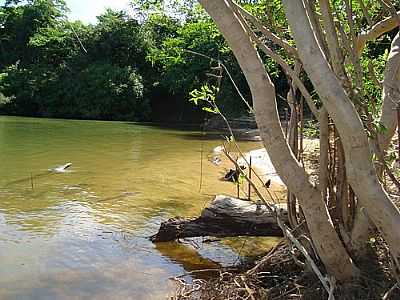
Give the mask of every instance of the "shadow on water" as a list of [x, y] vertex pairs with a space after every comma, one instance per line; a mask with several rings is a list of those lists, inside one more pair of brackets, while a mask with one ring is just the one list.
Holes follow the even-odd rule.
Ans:
[[159, 130], [167, 130], [188, 131], [201, 131], [202, 127], [202, 124], [192, 124], [172, 123], [148, 123], [144, 122], [140, 123], [130, 122], [126, 122], [123, 124], [131, 125], [139, 127], [144, 127], [153, 128]]
[[[164, 134], [174, 136], [178, 133], [180, 138], [187, 140], [198, 141], [202, 140], [205, 141], [209, 141], [226, 140], [226, 137], [230, 136], [230, 132], [227, 130], [222, 130], [202, 131], [202, 124], [185, 124], [177, 123], [173, 124], [157, 123], [141, 123], [127, 122], [123, 124], [131, 125], [139, 127], [150, 128], [166, 131]], [[252, 140], [253, 137], [246, 132], [242, 130], [234, 130], [234, 135], [236, 140], [238, 141], [259, 142], [259, 140]]]
[[189, 133], [181, 135], [182, 138], [188, 140], [195, 140], [214, 141], [220, 140], [222, 141], [226, 141], [226, 137], [230, 135], [229, 134], [222, 132], [208, 132], [204, 134], [200, 132], [191, 132], [193, 133]]
[[180, 265], [190, 276], [194, 278], [205, 279], [215, 276], [222, 267], [220, 263], [214, 261], [208, 258], [201, 256], [198, 251], [191, 246], [176, 242], [164, 242], [162, 243], [156, 243], [155, 247], [163, 257], [168, 258], [172, 262]]

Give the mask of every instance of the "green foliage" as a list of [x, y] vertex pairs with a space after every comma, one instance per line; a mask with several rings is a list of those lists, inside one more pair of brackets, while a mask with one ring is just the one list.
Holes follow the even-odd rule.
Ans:
[[[108, 10], [98, 18], [98, 22], [93, 25], [85, 25], [80, 22], [69, 22], [66, 16], [67, 10], [64, 0], [30, 0], [26, 1], [8, 0], [0, 9], [0, 113], [39, 116], [100, 119], [201, 121], [206, 113], [219, 113], [220, 109], [227, 117], [237, 117], [248, 112], [224, 69], [219, 73], [222, 62], [247, 100], [251, 99], [247, 83], [232, 53], [218, 29], [196, 1], [134, 0], [132, 4], [137, 10], [139, 18], [135, 19], [122, 12]], [[382, 80], [390, 42], [390, 36], [386, 36], [368, 44], [361, 58], [363, 85], [361, 100], [373, 117], [372, 125], [376, 132], [386, 130], [377, 122], [381, 99], [381, 88], [370, 75], [369, 64], [373, 67], [378, 79]], [[241, 0], [237, 1], [281, 37], [293, 44], [280, 0], [266, 1]], [[278, 95], [285, 97], [288, 89], [286, 76], [280, 67], [269, 58], [261, 54], [266, 67], [274, 82]], [[354, 25], [358, 33], [368, 27], [357, 1], [353, 7], [357, 15]], [[345, 8], [342, 1], [333, 1], [338, 22], [346, 20]], [[380, 5], [371, 4], [368, 8], [374, 22], [379, 20]], [[293, 67], [293, 63], [278, 46], [268, 44], [271, 49], [277, 52]], [[311, 125], [306, 128], [307, 135], [316, 135], [318, 130]], [[347, 68], [352, 74], [354, 71], [347, 60]], [[194, 109], [189, 101], [198, 104]], [[347, 33], [349, 28], [343, 27]]]
[[[374, 119], [379, 119], [378, 111], [382, 104], [382, 87], [375, 82], [376, 80], [383, 81], [385, 65], [389, 54], [389, 49], [385, 47], [376, 48], [369, 45], [365, 50], [361, 58], [361, 64], [363, 71], [363, 84], [364, 82], [363, 91], [364, 89], [363, 97], [369, 111]], [[370, 72], [371, 67], [374, 73]], [[374, 80], [373, 76], [377, 78]]]
[[[2, 93], [0, 91], [0, 106], [3, 105], [10, 103], [12, 101], [12, 97], [7, 97]], [[0, 73], [0, 82], [5, 79], [4, 78], [8, 75], [6, 73]]]
[[2, 25], [0, 31], [1, 46], [0, 83], [1, 102], [0, 108], [4, 113], [35, 116], [79, 118], [91, 119], [148, 120], [150, 116], [150, 104], [148, 99], [144, 97], [144, 81], [140, 71], [147, 69], [145, 44], [139, 23], [121, 12], [107, 11], [99, 17], [96, 25], [87, 26], [79, 22], [67, 22], [65, 15], [66, 10], [63, 1], [35, 0], [22, 5], [8, 5], [1, 8], [0, 21]]
[[[122, 12], [108, 10], [98, 18], [97, 25], [85, 25], [80, 22], [69, 22], [66, 17], [67, 8], [62, 0], [31, 0], [29, 1], [9, 1], [0, 8], [0, 73], [0, 90], [1, 96], [0, 113], [37, 116], [80, 118], [146, 120], [152, 119], [158, 110], [171, 116], [185, 113], [188, 117], [179, 119], [191, 119], [191, 115], [203, 115], [187, 103], [190, 91], [211, 81], [206, 74], [215, 63], [206, 58], [187, 53], [186, 49], [224, 60], [240, 84], [245, 82], [231, 52], [214, 24], [195, 1], [176, 1], [165, 3], [158, 1], [134, 1], [134, 5], [141, 9], [142, 17], [136, 20]], [[228, 80], [224, 79], [219, 96], [219, 104], [238, 114], [244, 111], [244, 106], [231, 104], [237, 100], [237, 96]]]
[[186, 94], [196, 86], [200, 85], [205, 82], [206, 78], [205, 73], [210, 69], [210, 63], [208, 59], [185, 52], [185, 49], [198, 52], [206, 55], [218, 57], [219, 49], [222, 48], [223, 40], [217, 29], [210, 20], [207, 22], [198, 22], [185, 24], [185, 26], [178, 28], [177, 32], [175, 37], [165, 39], [160, 48], [152, 48], [148, 56], [149, 61], [154, 65], [158, 64], [162, 72], [162, 82], [163, 86], [173, 92], [177, 93], [181, 91]]
[[304, 136], [311, 138], [318, 138], [319, 136], [319, 129], [318, 122], [314, 120], [309, 120], [305, 121], [303, 132]]
[[[49, 86], [46, 90], [54, 95], [51, 99], [64, 99], [65, 105], [60, 106], [59, 103], [49, 102], [46, 106], [50, 116], [64, 116], [89, 119], [99, 119], [110, 120], [114, 119], [125, 120], [137, 120], [146, 119], [149, 112], [148, 103], [142, 98], [143, 94], [143, 86], [141, 76], [137, 74], [135, 70], [130, 67], [120, 67], [107, 63], [98, 63], [90, 65], [79, 73], [75, 81], [68, 83], [60, 90], [53, 86]], [[69, 76], [65, 73], [61, 75]]]
[[[177, 27], [175, 32], [171, 33], [162, 43], [156, 44], [150, 49], [147, 58], [159, 72], [159, 77], [155, 83], [158, 88], [177, 97], [188, 100], [190, 92], [201, 86], [215, 84], [215, 78], [210, 76], [214, 68], [218, 67], [218, 60], [222, 61], [231, 73], [236, 83], [243, 89], [242, 91], [250, 98], [246, 82], [234, 57], [222, 36], [213, 22], [205, 15], [198, 12], [196, 18], [188, 17], [185, 23]], [[246, 112], [246, 107], [241, 101], [231, 82], [224, 72], [222, 80], [218, 100], [218, 105], [225, 114], [234, 116], [240, 115]]]
[[6, 97], [1, 93], [0, 94], [0, 105], [9, 103], [10, 99]]
[[219, 88], [214, 86], [203, 85], [200, 89], [201, 90], [196, 89], [190, 92], [191, 99], [190, 97], [189, 101], [193, 102], [196, 105], [200, 105], [202, 106], [202, 110], [210, 113], [217, 114], [221, 113], [216, 103], [216, 97], [219, 91]]
[[[189, 103], [190, 92], [200, 87], [216, 85], [215, 78], [208, 75], [218, 66], [217, 60], [222, 61], [247, 99], [251, 99], [246, 82], [233, 55], [216, 26], [196, 1], [135, 0], [132, 5], [138, 9], [139, 18], [135, 19], [122, 12], [108, 10], [98, 18], [96, 25], [85, 25], [80, 22], [68, 22], [66, 15], [67, 9], [63, 0], [34, 0], [24, 1], [10, 0], [0, 8], [0, 74], [0, 91], [1, 95], [0, 113], [37, 116], [80, 118], [139, 120], [163, 120], [202, 121], [205, 112], [215, 112], [213, 105], [195, 108]], [[246, 109], [225, 71], [219, 85], [218, 106], [228, 116], [238, 116], [245, 113]], [[282, 72], [271, 60], [266, 60], [267, 67], [280, 81]], [[266, 2], [256, 7], [264, 7]]]

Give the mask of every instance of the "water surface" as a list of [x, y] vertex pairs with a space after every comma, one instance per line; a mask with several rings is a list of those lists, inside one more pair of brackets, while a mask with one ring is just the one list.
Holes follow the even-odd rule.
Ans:
[[[0, 117], [0, 299], [164, 299], [174, 288], [169, 278], [203, 268], [214, 268], [237, 263], [239, 250], [247, 243], [254, 248], [254, 243], [247, 240], [226, 241], [209, 244], [169, 243], [154, 245], [146, 238], [156, 231], [161, 221], [177, 215], [186, 216], [198, 214], [215, 193], [236, 194], [235, 185], [218, 180], [223, 174], [223, 167], [216, 167], [207, 161], [207, 154], [222, 142], [217, 139], [206, 139], [198, 132], [168, 129], [122, 122], [103, 122]], [[73, 165], [65, 172], [52, 172], [51, 169], [69, 162]], [[249, 150], [259, 147], [259, 143], [242, 143], [243, 150]], [[201, 149], [203, 149], [202, 187], [200, 192], [200, 165]]]

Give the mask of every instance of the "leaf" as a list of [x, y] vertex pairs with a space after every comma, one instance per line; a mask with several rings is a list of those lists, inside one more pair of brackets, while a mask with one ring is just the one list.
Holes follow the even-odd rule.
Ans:
[[220, 113], [219, 112], [217, 108], [212, 109], [214, 108], [207, 107], [203, 107], [202, 110], [210, 113], [216, 114]]

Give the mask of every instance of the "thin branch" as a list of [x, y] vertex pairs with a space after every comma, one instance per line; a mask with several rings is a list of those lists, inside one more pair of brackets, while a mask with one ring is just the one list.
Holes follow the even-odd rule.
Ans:
[[386, 64], [384, 73], [382, 97], [383, 104], [382, 102], [381, 114], [379, 122], [385, 126], [386, 130], [384, 133], [379, 133], [378, 136], [379, 144], [383, 153], [385, 152], [390, 143], [395, 131], [398, 122], [396, 114], [397, 109], [400, 102], [399, 86], [400, 70], [400, 33], [397, 33], [392, 42], [391, 49]]
[[[240, 167], [236, 160], [231, 156], [224, 145], [224, 149], [223, 152], [230, 161], [234, 164], [236, 168], [246, 180], [252, 187], [261, 201], [265, 204], [267, 209], [271, 212], [275, 212], [276, 210], [276, 208], [273, 203], [270, 203], [265, 200], [264, 197], [257, 187], [254, 183], [248, 176]], [[270, 199], [274, 201], [273, 197]]]
[[276, 214], [277, 224], [282, 230], [285, 236], [289, 241], [295, 245], [297, 249], [301, 252], [306, 259], [311, 268], [321, 282], [323, 286], [330, 296], [329, 299], [335, 299], [333, 293], [335, 286], [335, 280], [332, 276], [332, 278], [325, 277], [319, 269], [314, 261], [303, 245], [302, 245], [298, 239], [296, 239], [287, 226], [281, 220], [279, 207], [273, 204], [266, 201], [255, 185], [243, 170], [238, 166], [236, 161], [232, 158], [225, 148], [224, 153], [230, 161], [236, 165], [244, 178], [249, 182], [255, 190], [261, 201], [266, 205], [267, 209]]
[[399, 288], [399, 283], [396, 283], [392, 288], [388, 290], [382, 298], [382, 300], [388, 300], [393, 291], [397, 288]]
[[376, 138], [375, 138], [371, 141], [374, 143], [375, 153], [378, 160], [383, 167], [389, 177], [393, 183], [397, 188], [400, 192], [400, 183], [394, 175], [392, 171], [387, 164], [383, 153], [378, 143], [378, 139]]
[[383, 9], [385, 10], [386, 9], [389, 11], [392, 16], [392, 17], [396, 18], [399, 23], [400, 19], [398, 15], [397, 17], [397, 13], [396, 9], [391, 1], [386, 2], [385, 0], [379, 0]]
[[[248, 28], [249, 34], [252, 39], [266, 55], [267, 55], [282, 67], [286, 74], [292, 79], [293, 83], [300, 91], [304, 97], [311, 111], [314, 115], [317, 120], [319, 119], [319, 111], [314, 102], [312, 97], [303, 83], [297, 75], [295, 71], [288, 65], [284, 59], [273, 51], [263, 43], [255, 33], [250, 29], [248, 24], [243, 18], [244, 24], [242, 24]], [[240, 14], [238, 17], [244, 18]]]
[[81, 47], [84, 51], [85, 53], [89, 53], [88, 52], [84, 46], [81, 40], [70, 22], [67, 21], [67, 25], [68, 23], [78, 41]]
[[361, 65], [357, 55], [356, 48], [357, 44], [356, 43], [356, 36], [354, 23], [353, 18], [353, 11], [352, 4], [351, 0], [345, 0], [346, 11], [347, 15], [347, 20], [350, 30], [350, 36], [352, 45], [350, 55], [355, 72], [355, 79], [356, 87], [360, 90], [362, 90], [363, 86], [363, 77]]
[[398, 19], [400, 15], [400, 11], [398, 11], [396, 16], [392, 16], [385, 19], [377, 23], [368, 31], [361, 34], [357, 36], [356, 41], [356, 52], [359, 57], [362, 53], [365, 46], [368, 41], [373, 41], [382, 35], [392, 30], [397, 26], [399, 25], [398, 20]]
[[285, 34], [285, 29], [282, 28], [277, 25], [274, 18], [272, 11], [270, 8], [270, 6], [273, 6], [274, 4], [271, 0], [271, 2], [268, 1], [266, 6], [267, 6], [265, 11], [266, 15], [270, 22], [270, 24], [269, 24], [272, 29], [276, 31], [275, 32], [279, 33], [284, 36]]
[[341, 43], [344, 48], [346, 52], [345, 51], [344, 57], [346, 57], [350, 56], [352, 51], [351, 46], [351, 42], [348, 38], [343, 26], [340, 21], [336, 21], [338, 22], [335, 22], [335, 26], [338, 31], [342, 43]]
[[281, 227], [285, 235], [296, 247], [303, 255], [306, 259], [314, 273], [315, 273], [330, 297], [329, 298], [330, 300], [334, 300], [333, 292], [335, 285], [335, 280], [333, 277], [332, 279], [325, 277], [319, 269], [316, 264], [302, 244], [296, 239], [290, 231], [285, 224], [282, 223], [279, 217], [278, 216], [277, 220], [279, 227]]
[[371, 80], [375, 83], [374, 84], [380, 88], [383, 88], [383, 82], [381, 82], [377, 77], [374, 68], [373, 64], [370, 60], [368, 63], [368, 69]]
[[282, 39], [273, 33], [267, 28], [260, 23], [252, 14], [243, 8], [239, 5], [232, 1], [235, 6], [241, 14], [253, 24], [257, 29], [258, 30], [270, 40], [281, 47], [289, 54], [295, 57], [296, 59], [298, 56], [297, 50], [296, 48], [291, 46], [288, 42], [283, 39]]
[[190, 50], [186, 49], [183, 49], [183, 51], [188, 53], [192, 54], [205, 58], [209, 59], [210, 61], [214, 61], [219, 63], [224, 69], [228, 76], [230, 80], [233, 85], [239, 96], [246, 105], [250, 111], [252, 113], [253, 113], [253, 109], [243, 95], [235, 82], [231, 74], [225, 65], [221, 60], [213, 58], [204, 54]]
[[319, 45], [328, 58], [330, 54], [328, 50], [328, 46], [327, 42], [325, 38], [325, 35], [321, 26], [320, 17], [316, 12], [315, 0], [306, 0], [304, 1], [303, 1], [305, 9], [306, 9], [310, 22], [311, 25], [315, 33], [315, 36]]
[[343, 86], [349, 85], [349, 79], [345, 70], [344, 66], [342, 62], [344, 61], [343, 56], [342, 49], [339, 44], [338, 35], [336, 30], [334, 21], [332, 13], [332, 9], [330, 4], [328, 0], [320, 0], [319, 2], [322, 15], [324, 23], [324, 27], [326, 32], [326, 38], [328, 46], [330, 53], [330, 63], [335, 73], [339, 78]]
[[373, 26], [373, 23], [369, 15], [368, 9], [364, 4], [363, 0], [357, 0], [357, 2], [358, 2], [360, 6], [364, 16], [366, 20], [369, 25], [369, 26]]
[[296, 73], [280, 56], [275, 53], [259, 40], [256, 40], [257, 43], [260, 49], [278, 63], [283, 69], [288, 76], [292, 79], [293, 83], [300, 91], [304, 97], [311, 111], [317, 120], [319, 120], [319, 110], [316, 106], [312, 97], [302, 81], [296, 74]]

